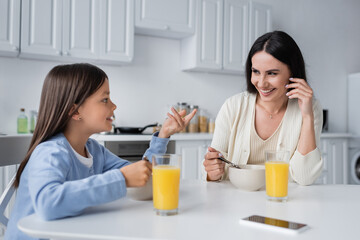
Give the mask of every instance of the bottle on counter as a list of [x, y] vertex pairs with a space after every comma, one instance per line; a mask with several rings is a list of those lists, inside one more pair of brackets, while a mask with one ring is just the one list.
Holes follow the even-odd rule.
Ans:
[[199, 130], [200, 133], [204, 133], [208, 132], [208, 118], [205, 110], [204, 109], [200, 109], [199, 114], [198, 120]]
[[[191, 133], [195, 133], [199, 132], [198, 123], [198, 113], [196, 113], [194, 117], [190, 120], [190, 122], [188, 126], [188, 132]], [[199, 110], [197, 105], [190, 105], [189, 107], [189, 111], [190, 113], [195, 109]]]
[[33, 133], [36, 125], [37, 119], [37, 111], [32, 110], [31, 112], [30, 110], [30, 133]]
[[21, 108], [20, 111], [20, 113], [17, 119], [17, 133], [28, 133], [28, 119], [25, 113], [25, 109], [23, 108]]
[[[186, 110], [186, 114], [188, 114], [189, 110], [188, 112], [188, 104], [185, 102], [179, 102], [178, 101], [176, 110], [179, 112], [183, 110]], [[184, 130], [180, 131], [180, 133], [186, 133], [187, 131], [186, 127]]]

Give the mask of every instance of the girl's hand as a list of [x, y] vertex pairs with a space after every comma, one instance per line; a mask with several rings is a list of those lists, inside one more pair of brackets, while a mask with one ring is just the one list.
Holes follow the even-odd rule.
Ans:
[[127, 188], [128, 187], [139, 187], [144, 186], [151, 176], [152, 170], [152, 165], [149, 161], [145, 160], [141, 160], [123, 167], [119, 169], [121, 171], [125, 178]]
[[313, 91], [312, 89], [307, 83], [304, 79], [296, 78], [290, 78], [289, 80], [292, 82], [285, 86], [287, 88], [294, 88], [286, 94], [289, 98], [290, 99], [294, 98], [298, 98], [298, 102], [303, 118], [309, 116], [313, 118], [313, 112], [312, 103]]
[[225, 163], [217, 158], [222, 154], [214, 148], [208, 147], [208, 151], [205, 156], [205, 160], [203, 164], [207, 173], [207, 180], [212, 181], [216, 181], [220, 179], [224, 173], [225, 165]]
[[197, 110], [193, 110], [190, 114], [186, 115], [186, 111], [184, 110], [177, 112], [172, 106], [171, 111], [172, 111], [174, 115], [167, 113], [168, 118], [165, 120], [161, 128], [159, 135], [160, 138], [167, 138], [171, 136], [173, 134], [181, 131], [186, 128], [190, 121], [194, 116], [195, 115]]

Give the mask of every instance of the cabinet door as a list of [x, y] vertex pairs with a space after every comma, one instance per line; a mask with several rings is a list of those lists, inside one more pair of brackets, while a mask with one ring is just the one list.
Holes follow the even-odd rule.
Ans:
[[67, 56], [75, 58], [98, 59], [99, 51], [99, 28], [100, 26], [99, 19], [100, 21], [99, 0], [64, 0], [63, 23], [63, 56]]
[[198, 0], [197, 33], [197, 46], [198, 44], [197, 53], [197, 64], [200, 68], [217, 69], [222, 69], [222, 57], [223, 35], [223, 0]]
[[35, 55], [59, 56], [61, 52], [62, 17], [62, 1], [58, 0], [22, 0], [22, 13], [21, 24], [22, 28], [21, 43], [21, 56]]
[[255, 40], [262, 35], [267, 32], [271, 31], [272, 28], [271, 23], [271, 6], [259, 3], [253, 2], [251, 0], [250, 5], [250, 12], [249, 43], [249, 48], [247, 49], [250, 49]]
[[175, 149], [176, 154], [180, 154], [182, 155], [182, 159], [181, 178], [184, 179], [200, 179], [201, 166], [203, 157], [202, 155], [204, 152], [204, 147], [206, 150], [205, 141], [198, 140], [194, 140], [188, 141], [190, 140], [186, 141], [176, 141], [176, 151]]
[[347, 139], [337, 138], [331, 139], [321, 139], [321, 149], [322, 155], [324, 162], [323, 172], [321, 177], [316, 181], [317, 183], [330, 184], [347, 184], [348, 180], [348, 144]]
[[195, 0], [136, 0], [135, 12], [135, 22], [136, 32], [143, 34], [161, 36], [163, 37], [180, 38], [192, 35], [194, 32], [194, 28]]
[[19, 52], [19, 46], [20, 40], [19, 42], [20, 20], [20, 0], [1, 0], [0, 3], [0, 55], [5, 56], [17, 56]]
[[100, 20], [101, 25], [100, 28], [101, 32], [100, 33], [100, 55], [99, 59], [102, 61], [110, 61], [131, 62], [133, 58], [134, 38], [134, 4], [133, 0], [105, 0], [100, 2], [101, 6], [100, 7], [101, 11]]
[[249, 5], [247, 1], [235, 0], [225, 0], [224, 5], [224, 25], [223, 48], [223, 69], [236, 72], [244, 72], [244, 69], [248, 51], [248, 32], [249, 20], [248, 22]]

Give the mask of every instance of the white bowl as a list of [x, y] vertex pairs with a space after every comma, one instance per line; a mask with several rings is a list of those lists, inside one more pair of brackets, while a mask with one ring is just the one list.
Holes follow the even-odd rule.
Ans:
[[127, 190], [127, 196], [135, 200], [152, 200], [153, 195], [152, 186], [152, 177], [150, 177], [147, 183], [142, 187], [128, 187]]
[[242, 169], [235, 168], [233, 167], [229, 167], [229, 178], [231, 183], [236, 187], [244, 190], [251, 191], [256, 191], [265, 186], [265, 166], [263, 165], [241, 165]]

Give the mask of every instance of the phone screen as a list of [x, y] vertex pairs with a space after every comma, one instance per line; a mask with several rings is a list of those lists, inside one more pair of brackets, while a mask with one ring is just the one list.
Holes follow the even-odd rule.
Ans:
[[307, 226], [306, 224], [291, 222], [283, 220], [271, 218], [257, 215], [253, 215], [242, 219], [242, 220], [253, 222], [264, 224], [272, 226], [280, 227], [281, 228], [295, 230], [299, 230]]

